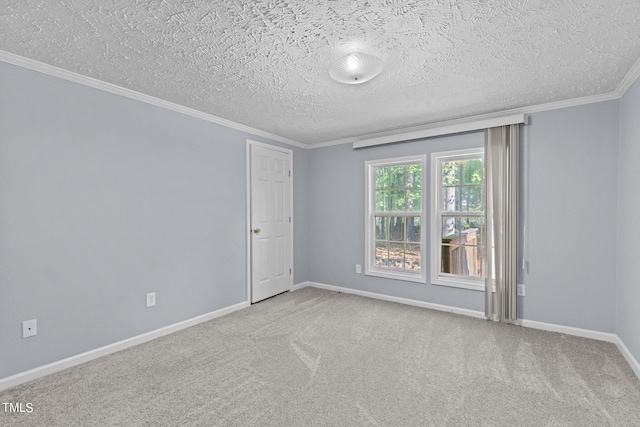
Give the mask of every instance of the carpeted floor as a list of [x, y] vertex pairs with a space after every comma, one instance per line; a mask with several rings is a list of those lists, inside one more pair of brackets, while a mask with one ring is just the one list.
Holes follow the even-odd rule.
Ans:
[[340, 426], [640, 426], [640, 381], [613, 344], [509, 325], [312, 288], [281, 295], [226, 316], [90, 362], [0, 393], [0, 402], [32, 402], [32, 413], [6, 414], [0, 409], [1, 426]]

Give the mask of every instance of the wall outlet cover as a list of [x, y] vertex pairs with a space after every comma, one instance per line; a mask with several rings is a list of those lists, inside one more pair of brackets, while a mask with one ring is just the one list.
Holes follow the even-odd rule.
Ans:
[[22, 325], [23, 338], [26, 338], [37, 335], [37, 322], [36, 318], [31, 320], [24, 321], [23, 320]]

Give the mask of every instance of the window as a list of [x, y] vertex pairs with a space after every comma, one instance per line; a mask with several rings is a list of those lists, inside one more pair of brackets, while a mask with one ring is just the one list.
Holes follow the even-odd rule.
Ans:
[[366, 206], [366, 230], [365, 234], [366, 248], [365, 274], [370, 275], [426, 283], [426, 267], [425, 263], [426, 245], [425, 231], [422, 225], [426, 223], [426, 203], [423, 186], [426, 162], [426, 155], [398, 158], [365, 162], [366, 190], [365, 196]]
[[432, 154], [432, 210], [431, 279], [432, 283], [472, 289], [484, 290], [485, 264], [485, 242], [484, 153], [481, 149], [462, 150]]

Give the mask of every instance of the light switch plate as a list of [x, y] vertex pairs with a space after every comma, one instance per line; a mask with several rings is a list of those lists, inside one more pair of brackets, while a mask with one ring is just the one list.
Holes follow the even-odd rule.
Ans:
[[152, 307], [156, 305], [156, 292], [146, 293], [146, 306], [147, 308]]

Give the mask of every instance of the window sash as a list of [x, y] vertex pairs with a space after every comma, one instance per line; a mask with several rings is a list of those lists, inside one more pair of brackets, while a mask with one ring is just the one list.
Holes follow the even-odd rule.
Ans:
[[[374, 276], [425, 283], [427, 275], [426, 244], [427, 224], [426, 220], [427, 202], [425, 195], [426, 173], [426, 155], [414, 156], [365, 162], [365, 175], [366, 179], [365, 198], [366, 225], [365, 236], [365, 274]], [[405, 201], [405, 210], [376, 210], [376, 192], [383, 190], [395, 190], [408, 192], [410, 188], [405, 180], [402, 186], [390, 184], [382, 187], [376, 187], [376, 170], [382, 168], [413, 165], [418, 163], [421, 167], [420, 186], [420, 203], [409, 208]], [[392, 239], [389, 232], [383, 239], [376, 239], [376, 218], [404, 218], [402, 240]], [[376, 265], [376, 253], [377, 243], [386, 243], [388, 251], [393, 246], [403, 246], [401, 262], [404, 268], [396, 268], [391, 265], [391, 260], [389, 252], [387, 258], [387, 265], [383, 267]], [[419, 241], [411, 240], [407, 230], [408, 226], [406, 218], [416, 218], [420, 218], [420, 236]], [[415, 265], [415, 254], [409, 259], [408, 254], [415, 252], [419, 250], [419, 270], [412, 269]]]
[[[461, 188], [471, 186], [462, 182], [462, 177], [458, 177], [460, 182], [454, 185], [444, 185], [443, 172], [443, 164], [450, 162], [455, 162], [480, 158], [484, 160], [484, 152], [482, 148], [436, 153], [431, 154], [431, 181], [432, 201], [431, 209], [432, 213], [431, 232], [431, 283], [436, 284], [478, 290], [484, 290], [484, 277], [478, 277], [442, 272], [442, 248], [449, 245], [443, 244], [443, 217], [466, 218], [484, 218], [484, 232], [479, 243], [475, 245], [467, 245], [470, 249], [474, 247], [476, 251], [484, 251], [486, 260], [486, 216], [484, 210], [484, 199], [483, 203], [483, 211], [461, 210], [462, 200], [457, 210], [445, 210], [443, 198], [443, 188]], [[464, 248], [466, 245], [455, 244], [451, 248]], [[484, 180], [480, 186], [484, 192]]]
[[422, 211], [387, 211], [383, 212], [377, 211], [376, 212], [372, 212], [372, 217], [411, 217], [420, 216], [422, 215]]

